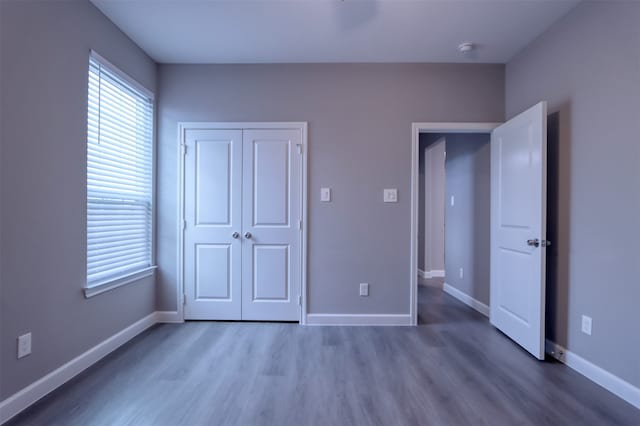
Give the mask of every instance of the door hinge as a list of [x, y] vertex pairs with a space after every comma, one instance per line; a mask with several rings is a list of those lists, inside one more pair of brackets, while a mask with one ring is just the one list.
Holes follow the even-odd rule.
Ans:
[[299, 230], [302, 230], [302, 223], [303, 223], [301, 219], [298, 223], [298, 226]]
[[187, 303], [187, 299], [186, 294], [183, 293], [183, 305], [186, 305]]
[[183, 220], [182, 225], [182, 229], [183, 231], [186, 230], [187, 226], [187, 221], [185, 220]]
[[183, 156], [186, 155], [187, 151], [187, 145], [185, 144], [181, 144], [181, 151]]
[[298, 305], [301, 306], [302, 306], [302, 297], [300, 294], [298, 297]]
[[299, 143], [300, 144], [297, 144], [298, 149], [298, 153], [301, 155], [303, 152], [303, 145]]

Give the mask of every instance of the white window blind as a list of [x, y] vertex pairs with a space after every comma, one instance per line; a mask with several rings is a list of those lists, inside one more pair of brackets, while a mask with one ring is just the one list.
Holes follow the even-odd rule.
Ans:
[[152, 164], [153, 142], [153, 97], [108, 63], [92, 53], [89, 65], [87, 165], [87, 287], [99, 285], [138, 272], [152, 265], [152, 201], [153, 179]]

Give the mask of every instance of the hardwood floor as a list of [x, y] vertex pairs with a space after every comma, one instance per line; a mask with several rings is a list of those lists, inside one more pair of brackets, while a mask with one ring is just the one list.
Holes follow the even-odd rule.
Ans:
[[416, 327], [303, 327], [294, 324], [196, 322], [155, 326], [84, 373], [45, 398], [12, 421], [12, 425], [323, 425], [640, 425], [640, 411], [559, 363], [537, 361], [492, 327], [484, 317], [434, 287], [421, 287], [419, 291], [420, 325]]

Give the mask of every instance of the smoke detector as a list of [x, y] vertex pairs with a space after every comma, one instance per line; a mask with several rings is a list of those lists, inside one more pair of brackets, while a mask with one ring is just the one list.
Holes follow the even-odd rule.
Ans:
[[461, 53], [466, 54], [470, 53], [473, 49], [474, 51], [475, 45], [471, 42], [462, 42], [458, 47], [458, 49]]

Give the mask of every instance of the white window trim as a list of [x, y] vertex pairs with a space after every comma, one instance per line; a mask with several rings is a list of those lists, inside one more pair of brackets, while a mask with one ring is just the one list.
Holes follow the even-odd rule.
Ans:
[[135, 80], [130, 76], [119, 68], [93, 50], [90, 50], [90, 56], [96, 59], [103, 66], [107, 68], [112, 72], [116, 74], [125, 81], [142, 94], [147, 97], [153, 102], [155, 101], [155, 97], [154, 93]]
[[124, 275], [106, 280], [95, 284], [90, 287], [84, 287], [84, 294], [87, 299], [125, 285], [136, 282], [144, 278], [149, 277], [154, 275], [157, 268], [155, 265], [143, 269], [134, 271]]
[[[141, 93], [149, 98], [153, 105], [152, 130], [152, 156], [151, 160], [152, 170], [152, 195], [151, 199], [152, 221], [151, 250], [151, 265], [147, 267], [123, 274], [119, 276], [106, 279], [90, 285], [86, 280], [83, 289], [85, 298], [88, 299], [120, 287], [138, 282], [143, 279], [151, 276], [155, 277], [155, 270], [157, 269], [155, 240], [156, 238], [156, 221], [157, 217], [156, 212], [156, 142], [156, 115], [155, 94], [95, 51], [90, 49], [90, 57], [97, 59], [104, 66], [124, 80]], [[85, 231], [86, 229], [86, 216], [85, 218]]]

